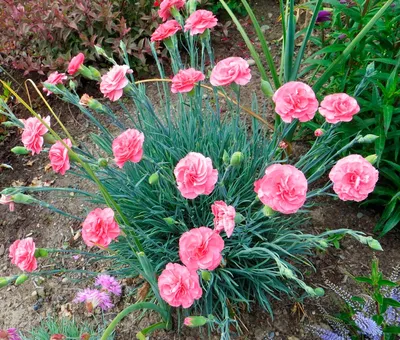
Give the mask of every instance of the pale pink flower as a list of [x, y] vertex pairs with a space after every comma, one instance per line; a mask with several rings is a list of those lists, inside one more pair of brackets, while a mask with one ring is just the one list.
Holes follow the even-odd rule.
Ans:
[[228, 238], [232, 235], [235, 225], [235, 220], [236, 212], [234, 206], [229, 206], [223, 201], [215, 201], [213, 205], [211, 205], [212, 212], [215, 217], [214, 220], [214, 229], [218, 232], [225, 231]]
[[188, 155], [179, 161], [174, 170], [174, 174], [178, 185], [178, 190], [181, 192], [182, 196], [188, 199], [193, 199], [200, 195], [207, 195], [211, 194], [218, 179], [218, 170], [213, 168], [211, 159], [202, 155], [201, 153], [191, 152]]
[[242, 58], [238, 57], [229, 57], [218, 62], [211, 72], [210, 81], [213, 86], [225, 86], [230, 84], [234, 82], [239, 85], [246, 85], [250, 81], [251, 77], [251, 72], [250, 67], [247, 61]]
[[278, 147], [281, 149], [286, 149], [288, 147], [288, 143], [282, 140], [282, 141], [279, 142]]
[[189, 270], [195, 270], [199, 269], [208, 270], [213, 270], [219, 266], [222, 259], [221, 253], [224, 248], [224, 242], [221, 236], [213, 230], [207, 227], [201, 227], [197, 228], [194, 228], [182, 235], [179, 240], [179, 255], [182, 263], [186, 265]]
[[82, 66], [85, 59], [85, 57], [83, 53], [79, 53], [79, 54], [72, 58], [68, 66], [68, 68], [67, 72], [71, 75], [72, 75], [79, 71], [79, 68]]
[[112, 147], [114, 158], [116, 163], [118, 167], [122, 168], [126, 162], [130, 161], [134, 163], [138, 163], [142, 159], [143, 153], [144, 134], [138, 130], [132, 129], [128, 129], [116, 138], [113, 140]]
[[305, 202], [308, 185], [307, 181], [303, 173], [292, 165], [287, 165], [275, 164], [268, 167], [265, 171], [265, 175], [254, 183], [256, 189], [254, 189], [262, 203], [268, 206], [274, 210], [286, 214], [291, 214], [297, 212], [302, 207]]
[[291, 81], [281, 86], [274, 94], [272, 98], [275, 104], [275, 111], [285, 123], [291, 123], [293, 119], [297, 119], [301, 122], [312, 120], [318, 108], [318, 102], [314, 92], [311, 87], [304, 83], [295, 81]]
[[110, 99], [111, 101], [115, 101], [121, 98], [123, 94], [123, 89], [129, 84], [129, 80], [127, 79], [126, 74], [133, 72], [130, 70], [129, 66], [125, 65], [120, 66], [120, 65], [113, 66], [109, 72], [105, 74], [101, 77], [100, 90], [105, 97]]
[[158, 14], [163, 21], [164, 21], [168, 20], [171, 16], [171, 10], [173, 7], [179, 10], [180, 9], [185, 5], [186, 1], [187, 0], [163, 0], [160, 5], [160, 7], [158, 11]]
[[17, 329], [13, 328], [11, 328], [7, 330], [1, 330], [0, 328], [0, 339], [9, 340], [21, 340], [20, 335], [19, 337]]
[[315, 130], [314, 133], [315, 137], [321, 137], [324, 133], [325, 132], [321, 129], [319, 128]]
[[[52, 73], [51, 73], [48, 78], [44, 83], [47, 83], [55, 85], [62, 84], [67, 78], [66, 74], [64, 73], [59, 73], [56, 71]], [[43, 92], [47, 93], [47, 97], [48, 96], [53, 93], [45, 87], [43, 88]]]
[[120, 229], [117, 223], [114, 218], [114, 213], [112, 209], [108, 208], [102, 209], [98, 208], [90, 212], [83, 223], [82, 233], [82, 237], [85, 243], [90, 247], [97, 245], [103, 247], [108, 247], [108, 245], [120, 235]]
[[[60, 142], [62, 141], [58, 141], [54, 144], [53, 144], [49, 151], [49, 156], [51, 165], [53, 169], [56, 173], [60, 173], [61, 175], [65, 175], [66, 171], [70, 169], [70, 163], [68, 153], [68, 149]], [[63, 141], [67, 146], [71, 148], [72, 146], [70, 139], [64, 139]]]
[[192, 326], [192, 318], [190, 317], [186, 317], [184, 320], [184, 325], [187, 326]]
[[199, 275], [194, 271], [190, 271], [187, 267], [174, 263], [168, 263], [158, 279], [158, 285], [161, 297], [165, 301], [170, 305], [174, 307], [182, 306], [184, 308], [189, 308], [194, 302], [194, 300], [200, 299], [202, 295], [202, 290], [199, 283]]
[[86, 93], [82, 95], [80, 99], [79, 104], [83, 106], [88, 106], [89, 102], [94, 99], [93, 98], [93, 97], [88, 95], [88, 93], [87, 95]]
[[8, 205], [9, 207], [9, 211], [12, 212], [15, 210], [15, 204], [12, 198], [12, 196], [2, 194], [0, 198], [0, 204], [4, 205]]
[[11, 259], [11, 263], [17, 266], [24, 271], [31, 272], [37, 269], [37, 261], [34, 255], [36, 249], [35, 244], [32, 238], [25, 238], [27, 239], [17, 240], [10, 246], [9, 252], [9, 256]]
[[114, 306], [111, 300], [110, 295], [105, 292], [94, 289], [87, 288], [77, 293], [73, 303], [85, 303], [87, 308], [88, 312], [92, 313], [94, 309], [98, 307], [105, 311], [109, 310]]
[[101, 286], [103, 291], [104, 290], [115, 295], [120, 296], [122, 292], [122, 290], [121, 286], [117, 280], [113, 277], [109, 275], [104, 274], [97, 276], [95, 283], [96, 286]]
[[[34, 117], [31, 117], [25, 120], [21, 120], [24, 125], [23, 132], [21, 138], [24, 145], [28, 150], [32, 151], [32, 155], [37, 154], [41, 152], [44, 141], [43, 135], [47, 133], [48, 129], [42, 124], [38, 118]], [[50, 116], [48, 116], [42, 120], [44, 120], [49, 127], [50, 125]]]
[[184, 28], [185, 32], [190, 31], [190, 35], [202, 34], [207, 29], [212, 28], [216, 26], [218, 21], [214, 14], [210, 11], [204, 10], [197, 10], [192, 13], [186, 21]]
[[158, 26], [158, 27], [153, 33], [151, 37], [151, 42], [157, 41], [161, 41], [168, 38], [172, 36], [177, 32], [182, 29], [182, 28], [179, 23], [175, 20], [170, 20], [166, 22]]
[[348, 122], [352, 120], [353, 116], [359, 112], [360, 108], [355, 98], [352, 97], [344, 93], [337, 93], [335, 94], [329, 95], [324, 98], [320, 105], [319, 111], [321, 115], [325, 117], [326, 121], [330, 123], [335, 124], [339, 122]]
[[203, 73], [194, 69], [195, 68], [188, 68], [190, 69], [183, 70], [179, 70], [179, 71], [172, 79], [172, 84], [171, 91], [174, 93], [182, 93], [189, 92], [193, 89], [196, 82], [199, 82], [205, 79], [205, 77]]
[[359, 155], [355, 154], [343, 158], [337, 162], [335, 166], [330, 170], [329, 177], [333, 184], [333, 189], [340, 199], [344, 201], [350, 200], [359, 202], [367, 198], [368, 194], [373, 191], [378, 180], [379, 172], [366, 159]]

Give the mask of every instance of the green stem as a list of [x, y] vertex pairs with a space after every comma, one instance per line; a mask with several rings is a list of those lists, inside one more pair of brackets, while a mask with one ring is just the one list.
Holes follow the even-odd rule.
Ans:
[[137, 333], [136, 337], [139, 339], [146, 339], [146, 335], [151, 333], [158, 329], [168, 329], [168, 327], [171, 327], [165, 322], [160, 322], [155, 324], [154, 324], [144, 329], [138, 333]]

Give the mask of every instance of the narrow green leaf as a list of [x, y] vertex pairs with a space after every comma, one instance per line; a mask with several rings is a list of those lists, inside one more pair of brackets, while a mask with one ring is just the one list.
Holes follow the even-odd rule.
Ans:
[[355, 281], [365, 283], [372, 284], [372, 280], [370, 278], [364, 277], [355, 277], [354, 279]]
[[292, 80], [294, 80], [293, 75], [294, 75], [292, 71], [293, 65], [293, 61], [295, 41], [295, 27], [294, 4], [294, 0], [290, 0], [288, 20], [287, 35], [287, 39], [284, 48], [285, 61], [284, 62], [284, 74], [285, 82]]
[[385, 105], [383, 108], [383, 115], [384, 127], [385, 135], [387, 138], [387, 134], [389, 129], [393, 114], [394, 107], [391, 105]]

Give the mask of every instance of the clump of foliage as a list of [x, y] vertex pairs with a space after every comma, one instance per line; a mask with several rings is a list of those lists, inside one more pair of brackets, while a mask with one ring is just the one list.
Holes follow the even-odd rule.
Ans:
[[399, 283], [400, 265], [395, 267], [389, 279], [385, 279], [382, 273], [379, 269], [378, 261], [375, 257], [372, 262], [372, 268], [370, 276], [366, 277], [356, 277], [353, 279], [363, 287], [363, 294], [352, 295], [343, 288], [327, 281], [327, 284], [344, 302], [342, 310], [338, 314], [331, 316], [320, 304], [319, 307], [324, 318], [331, 327], [331, 329], [315, 326], [308, 326], [307, 328], [310, 332], [324, 340], [335, 339], [340, 340], [363, 339], [376, 339], [393, 340], [397, 339], [400, 332], [400, 287]]

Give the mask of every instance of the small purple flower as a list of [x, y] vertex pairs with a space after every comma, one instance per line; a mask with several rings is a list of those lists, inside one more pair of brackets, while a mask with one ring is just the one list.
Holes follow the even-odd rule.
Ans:
[[340, 4], [346, 4], [347, 2], [347, 0], [339, 0]]
[[353, 316], [355, 322], [357, 326], [363, 334], [368, 336], [372, 338], [376, 338], [381, 336], [383, 332], [382, 331], [381, 327], [377, 325], [377, 323], [373, 320], [364, 316], [360, 311]]
[[21, 340], [20, 336], [18, 334], [17, 329], [13, 328], [11, 328], [7, 330], [1, 330], [0, 328], [0, 339], [15, 340]]
[[92, 312], [96, 307], [100, 307], [102, 310], [106, 311], [110, 309], [114, 306], [111, 301], [111, 297], [105, 292], [100, 291], [95, 289], [91, 289], [87, 288], [82, 291], [78, 292], [73, 302], [78, 303], [82, 302], [86, 303], [87, 308], [89, 312]]
[[321, 340], [350, 340], [350, 337], [340, 335], [334, 332], [324, 328], [316, 326], [309, 326], [308, 329], [316, 336], [320, 337]]
[[98, 276], [95, 282], [96, 287], [97, 286], [101, 286], [103, 290], [104, 290], [115, 295], [120, 296], [122, 291], [121, 286], [115, 278], [109, 275], [101, 274], [103, 275]]
[[317, 23], [329, 21], [331, 20], [332, 13], [330, 11], [322, 10], [323, 11], [319, 11], [317, 17], [316, 21]]
[[338, 37], [339, 40], [342, 40], [346, 38], [348, 36], [345, 34], [340, 34]]

